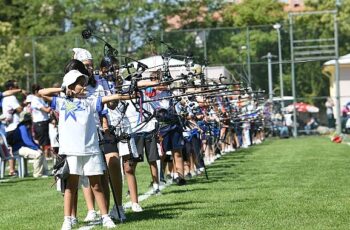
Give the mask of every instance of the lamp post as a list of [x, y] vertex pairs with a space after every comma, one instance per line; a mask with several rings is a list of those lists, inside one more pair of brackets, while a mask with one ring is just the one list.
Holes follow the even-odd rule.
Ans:
[[[247, 46], [243, 45], [237, 47], [239, 58], [239, 62], [241, 69], [241, 73], [243, 77], [244, 75], [244, 78], [247, 82], [249, 88], [251, 84], [249, 76], [249, 72], [248, 75], [245, 69], [245, 66], [246, 62], [245, 64], [243, 57], [242, 59], [243, 53], [244, 52], [248, 51], [247, 50]], [[248, 65], [247, 68], [249, 68]]]
[[283, 109], [284, 105], [284, 98], [283, 100], [284, 94], [283, 78], [282, 63], [282, 58], [281, 41], [281, 36], [280, 32], [281, 24], [277, 23], [273, 25], [273, 28], [276, 29], [278, 36], [278, 44], [279, 68], [279, 72], [280, 88], [281, 106]]
[[[29, 73], [29, 67], [27, 63], [26, 68], [26, 88], [27, 92], [28, 92], [30, 88]], [[28, 61], [31, 55], [30, 53], [25, 53], [24, 55], [25, 59], [28, 59]]]
[[273, 89], [272, 72], [272, 58], [276, 57], [277, 56], [273, 55], [269, 52], [267, 55], [262, 57], [263, 59], [267, 59], [268, 61], [268, 79], [269, 95], [269, 100], [273, 101]]

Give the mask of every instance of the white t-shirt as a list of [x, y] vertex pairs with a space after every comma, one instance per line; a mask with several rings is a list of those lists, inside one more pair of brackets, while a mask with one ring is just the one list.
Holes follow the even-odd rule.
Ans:
[[59, 123], [58, 127], [59, 135], [59, 154], [74, 155], [76, 156], [100, 154], [100, 150], [98, 140], [98, 135], [96, 125], [95, 114], [102, 110], [102, 106], [101, 97], [90, 97], [83, 99], [74, 98], [70, 99], [57, 97], [53, 97], [51, 104], [52, 108], [59, 112]]
[[[133, 132], [137, 133], [146, 132], [150, 132], [154, 130], [156, 126], [157, 120], [153, 118], [148, 122], [144, 125], [144, 117], [138, 112], [137, 112], [135, 107], [132, 103], [131, 100], [127, 101], [129, 105], [127, 108], [125, 116], [128, 121], [128, 124], [131, 128], [131, 130], [126, 131], [130, 133]], [[142, 110], [146, 110], [152, 114], [154, 110], [150, 103], [142, 103]], [[131, 83], [130, 81], [123, 81], [123, 91], [128, 91]], [[112, 119], [117, 120], [113, 113], [110, 117], [111, 121]], [[149, 99], [145, 94], [144, 96], [144, 100], [148, 100]], [[114, 122], [112, 120], [111, 123], [113, 125], [116, 125], [112, 123]], [[136, 103], [136, 100], [133, 100], [134, 103]], [[110, 114], [110, 109], [109, 112]]]
[[59, 147], [58, 136], [58, 128], [56, 127], [51, 123], [49, 123], [49, 133], [50, 143], [51, 147]]
[[[137, 112], [135, 107], [133, 106], [131, 102], [128, 103], [131, 104], [127, 107], [126, 115], [129, 119], [132, 131], [133, 132], [139, 133], [144, 132], [151, 132], [155, 129], [157, 121], [154, 117], [149, 121], [145, 124], [145, 117], [139, 112]], [[146, 113], [142, 110], [146, 110], [152, 114], [154, 113], [154, 110], [152, 106], [148, 103], [144, 103], [143, 102], [142, 107], [141, 113]], [[144, 99], [147, 100], [146, 96]]]
[[[123, 116], [122, 113], [124, 109], [124, 105], [121, 103], [119, 103], [117, 107], [113, 110], [108, 109], [108, 113], [106, 114], [109, 124], [115, 127], [116, 127], [116, 135], [120, 135], [123, 133], [131, 134], [132, 132], [128, 116], [126, 115]], [[124, 156], [129, 155], [130, 151], [129, 146], [128, 148], [128, 143], [118, 142], [118, 146], [119, 154], [120, 156]], [[137, 158], [138, 154], [135, 142], [133, 137], [131, 137], [130, 142], [131, 151], [134, 157]], [[127, 108], [131, 106], [130, 104], [128, 105], [124, 104], [128, 107]]]
[[292, 114], [286, 114], [284, 115], [285, 121], [286, 126], [290, 127], [293, 126]]
[[46, 107], [48, 106], [46, 102], [43, 99], [36, 96], [32, 96], [31, 98], [31, 102], [32, 114], [33, 122], [39, 122], [46, 121], [50, 118], [49, 117], [48, 113], [44, 112], [40, 110], [41, 108]]
[[15, 111], [16, 109], [20, 107], [20, 105], [17, 99], [13, 94], [12, 96], [8, 96], [3, 98], [2, 100], [2, 104], [3, 114], [5, 115], [7, 124], [6, 129], [5, 127], [6, 132], [12, 131], [12, 130], [16, 129], [17, 126], [19, 122], [19, 116]]

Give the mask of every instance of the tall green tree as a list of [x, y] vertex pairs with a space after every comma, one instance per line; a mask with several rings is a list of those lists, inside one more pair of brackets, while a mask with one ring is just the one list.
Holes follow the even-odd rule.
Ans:
[[210, 49], [212, 53], [217, 49], [216, 63], [234, 63], [230, 69], [236, 69], [240, 66], [241, 71], [236, 71], [246, 82], [248, 71], [247, 55], [250, 55], [250, 60], [252, 85], [256, 88], [260, 88], [267, 89], [268, 84], [267, 77], [267, 66], [261, 58], [269, 52], [277, 55], [277, 34], [271, 26], [277, 22], [283, 23], [286, 16], [283, 10], [283, 4], [275, 0], [251, 0], [249, 1], [244, 1], [240, 4], [231, 4], [226, 6], [223, 10], [223, 17], [222, 26], [238, 28], [230, 32], [230, 36], [224, 36], [230, 41], [230, 45], [222, 47], [220, 41], [221, 36], [217, 36], [215, 32], [211, 34], [211, 38], [216, 42], [210, 42]]
[[0, 22], [0, 35], [1, 39], [0, 48], [0, 79], [2, 82], [9, 79], [14, 77], [16, 75], [17, 77], [21, 75], [24, 71], [18, 73], [17, 70], [19, 68], [19, 64], [17, 61], [20, 57], [21, 51], [18, 47], [18, 37], [16, 37], [11, 24], [7, 22]]

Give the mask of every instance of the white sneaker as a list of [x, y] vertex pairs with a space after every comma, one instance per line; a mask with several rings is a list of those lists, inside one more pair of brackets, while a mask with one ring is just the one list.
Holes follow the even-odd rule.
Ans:
[[132, 203], [132, 207], [131, 208], [133, 212], [142, 212], [143, 210], [141, 206], [137, 203]]
[[65, 217], [64, 222], [63, 222], [61, 230], [70, 230], [72, 229], [72, 225], [70, 217]]
[[153, 194], [156, 195], [160, 195], [159, 183], [158, 185], [158, 183], [154, 183], [152, 184], [153, 188]]
[[78, 221], [76, 217], [71, 217], [71, 223], [72, 227], [76, 226], [78, 223]]
[[159, 189], [154, 189], [153, 187], [153, 195], [158, 195], [162, 194], [160, 193], [160, 189], [158, 188]]
[[115, 228], [116, 226], [115, 224], [110, 217], [106, 214], [107, 215], [102, 216], [102, 223], [103, 227], [110, 228]]
[[86, 217], [85, 216], [84, 222], [91, 222], [96, 220], [98, 216], [95, 210], [89, 210]]
[[[115, 204], [109, 214], [110, 217], [115, 220], [119, 220], [119, 218], [117, 210]], [[125, 221], [126, 219], [125, 212], [123, 206], [118, 206], [120, 217], [121, 221]]]

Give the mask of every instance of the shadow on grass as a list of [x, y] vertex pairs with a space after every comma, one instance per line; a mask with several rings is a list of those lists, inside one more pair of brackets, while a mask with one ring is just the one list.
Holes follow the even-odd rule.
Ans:
[[272, 201], [274, 199], [270, 198], [262, 197], [260, 198], [252, 198], [236, 199], [232, 199], [227, 201], [230, 203], [239, 203], [252, 202], [256, 203], [254, 202], [259, 202], [264, 201], [264, 202], [268, 201]]
[[179, 202], [169, 203], [163, 204], [165, 203], [156, 204], [146, 207], [143, 212], [137, 213], [135, 213], [131, 212], [127, 214], [128, 222], [146, 221], [150, 219], [172, 219], [177, 218], [180, 214], [181, 216], [181, 212], [185, 210], [190, 210], [197, 209], [199, 208], [194, 208], [194, 203], [197, 203], [192, 201], [190, 202]]
[[177, 190], [165, 191], [162, 192], [163, 195], [174, 194], [178, 194], [191, 192], [196, 191], [204, 191], [209, 189], [203, 188], [191, 188], [189, 187], [187, 188], [188, 185], [186, 185], [185, 187], [181, 187], [185, 189], [181, 190]]
[[13, 186], [17, 184], [22, 182], [39, 181], [52, 181], [52, 183], [54, 183], [54, 179], [52, 177], [44, 178], [37, 178], [29, 177], [27, 178], [7, 178], [10, 180], [6, 180], [0, 181], [0, 186]]
[[207, 166], [207, 171], [209, 180], [205, 180], [205, 176], [201, 176], [200, 178], [196, 178], [193, 183], [204, 183], [202, 184], [209, 183], [215, 183], [221, 181], [230, 181], [235, 180], [241, 176], [239, 175], [243, 175], [245, 173], [233, 173], [229, 175], [225, 174], [223, 174], [224, 169], [230, 168], [232, 167], [236, 167], [246, 162], [247, 161], [246, 157], [249, 156], [253, 155], [253, 153], [257, 151], [255, 146], [254, 149], [248, 148], [250, 149], [240, 149], [239, 151], [230, 153], [226, 155], [225, 155], [216, 161], [215, 164]]

